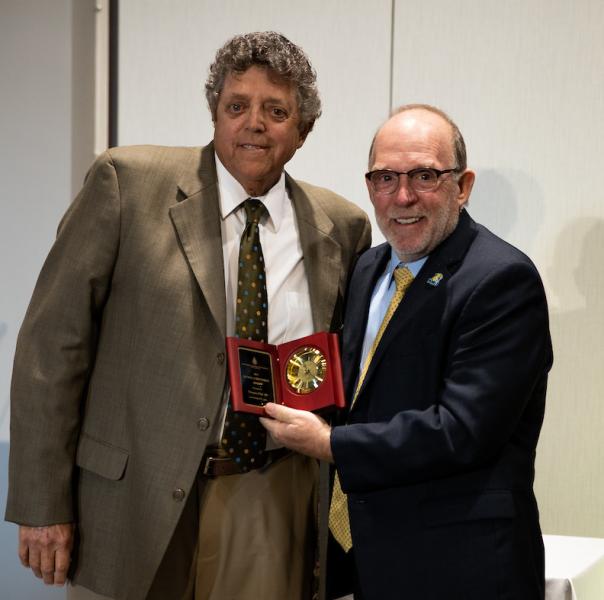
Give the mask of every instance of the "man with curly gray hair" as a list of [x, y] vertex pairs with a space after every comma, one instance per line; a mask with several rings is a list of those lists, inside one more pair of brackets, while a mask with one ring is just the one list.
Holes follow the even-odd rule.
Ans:
[[306, 139], [321, 111], [314, 72], [305, 53], [281, 34], [266, 32], [235, 36], [218, 51], [205, 87], [214, 125], [214, 140], [204, 148], [129, 147], [109, 149], [95, 161], [82, 190], [66, 213], [37, 285], [18, 339], [12, 387], [10, 481], [6, 518], [20, 525], [19, 553], [22, 563], [48, 584], [63, 584], [69, 577], [69, 600], [310, 600], [315, 560], [316, 460], [275, 445], [255, 416], [236, 414], [229, 404], [225, 337], [238, 336], [277, 344], [341, 326], [343, 297], [354, 258], [371, 244], [368, 217], [356, 206], [328, 190], [292, 179], [283, 168]]
[[210, 72], [205, 87], [207, 99], [214, 123], [216, 119], [219, 98], [228, 73], [243, 73], [252, 65], [263, 66], [275, 74], [291, 82], [295, 88], [299, 114], [299, 130], [301, 135], [305, 136], [312, 130], [314, 123], [321, 115], [321, 103], [316, 84], [316, 74], [308, 58], [301, 48], [294, 44], [281, 34], [274, 32], [263, 32], [246, 34], [234, 37], [217, 52], [215, 61], [210, 67]]

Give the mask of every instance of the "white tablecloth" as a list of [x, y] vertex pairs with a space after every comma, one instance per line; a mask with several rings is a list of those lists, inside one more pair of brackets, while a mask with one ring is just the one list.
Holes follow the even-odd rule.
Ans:
[[604, 539], [564, 536], [544, 535], [546, 566], [546, 600], [604, 600]]

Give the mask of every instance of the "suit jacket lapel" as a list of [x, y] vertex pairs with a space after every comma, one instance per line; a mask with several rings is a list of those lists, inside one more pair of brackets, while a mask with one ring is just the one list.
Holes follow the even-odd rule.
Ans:
[[365, 253], [357, 265], [351, 285], [351, 290], [348, 294], [342, 350], [344, 369], [344, 384], [347, 398], [352, 399], [353, 388], [360, 370], [360, 362], [372, 292], [379, 277], [383, 272], [390, 256], [390, 247], [386, 242], [379, 246], [372, 248]]
[[312, 201], [304, 190], [286, 173], [286, 184], [291, 197], [296, 217], [304, 259], [305, 272], [308, 280], [314, 327], [316, 331], [328, 331], [332, 324], [332, 318], [337, 301], [341, 271], [341, 248], [339, 244], [331, 235], [333, 228], [333, 222], [317, 203]]
[[226, 315], [225, 288], [219, 200], [213, 143], [202, 149], [201, 160], [198, 170], [191, 169], [190, 173], [181, 179], [179, 186], [183, 198], [177, 205], [170, 207], [170, 215], [186, 257], [202, 292], [217, 327], [217, 333], [223, 340], [226, 334]]
[[[457, 270], [477, 232], [474, 222], [464, 209], [460, 217], [458, 225], [452, 234], [433, 251], [409, 288], [387, 327], [377, 348], [364, 380], [359, 396], [363, 395], [362, 391], [375, 372], [382, 358], [392, 343], [412, 343], [405, 332], [411, 331], [421, 313], [423, 319], [438, 321], [439, 314], [429, 309], [430, 306], [441, 307], [441, 303], [435, 302], [440, 296], [445, 294], [449, 277]], [[436, 285], [431, 284], [429, 280], [439, 274], [443, 275]]]

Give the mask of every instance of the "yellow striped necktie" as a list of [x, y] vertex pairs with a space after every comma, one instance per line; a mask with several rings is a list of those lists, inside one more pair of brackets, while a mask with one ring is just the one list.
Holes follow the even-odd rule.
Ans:
[[[413, 280], [413, 276], [408, 268], [400, 265], [394, 270], [396, 289], [368, 354], [365, 360], [360, 374], [351, 405], [354, 405], [373, 357], [385, 330]], [[336, 472], [329, 516], [329, 527], [334, 537], [347, 553], [352, 546], [352, 542], [346, 494], [342, 491], [338, 474]]]

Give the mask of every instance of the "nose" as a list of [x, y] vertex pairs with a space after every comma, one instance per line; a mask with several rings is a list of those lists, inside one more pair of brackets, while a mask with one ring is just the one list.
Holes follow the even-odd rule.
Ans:
[[399, 178], [399, 184], [394, 196], [395, 196], [394, 200], [396, 204], [406, 206], [414, 203], [417, 199], [416, 193], [413, 189], [410, 184], [409, 178], [405, 175], [401, 175]]
[[264, 114], [262, 107], [258, 106], [251, 106], [247, 114], [248, 117], [247, 122], [247, 128], [252, 131], [260, 132], [264, 131], [266, 127], [265, 123]]

